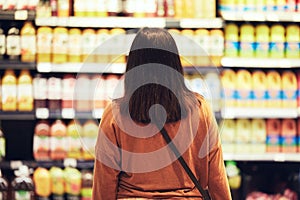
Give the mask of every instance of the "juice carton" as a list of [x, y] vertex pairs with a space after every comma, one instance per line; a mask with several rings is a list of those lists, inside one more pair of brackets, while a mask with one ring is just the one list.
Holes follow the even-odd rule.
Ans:
[[69, 37], [68, 42], [68, 54], [67, 52], [68, 57], [67, 61], [73, 63], [77, 63], [82, 62], [82, 33], [80, 29], [76, 28], [70, 28], [68, 32]]
[[252, 105], [252, 93], [253, 89], [252, 82], [252, 76], [250, 72], [247, 70], [241, 69], [237, 71], [236, 80], [236, 89], [237, 93], [236, 98], [237, 98], [236, 103], [237, 103], [237, 107], [251, 107]]
[[17, 109], [17, 79], [15, 74], [13, 70], [7, 69], [4, 74], [4, 75], [2, 79], [2, 110], [5, 111], [16, 111]]
[[296, 59], [300, 57], [299, 45], [300, 43], [300, 29], [298, 25], [288, 25], [286, 29], [286, 58], [294, 58]]
[[282, 105], [282, 99], [281, 95], [282, 85], [281, 76], [278, 71], [272, 70], [267, 72], [267, 106], [270, 108], [280, 108]]
[[297, 128], [296, 121], [293, 119], [284, 119], [282, 120], [281, 133], [281, 151], [285, 153], [296, 153], [297, 151], [297, 143], [298, 145], [297, 136]]
[[52, 52], [52, 62], [55, 63], [63, 63], [67, 62], [68, 48], [68, 37], [69, 39], [68, 33], [68, 29], [64, 27], [55, 27], [53, 31], [53, 35]]
[[36, 124], [34, 131], [33, 150], [33, 155], [36, 161], [37, 160], [50, 160], [50, 127], [48, 121], [42, 120]]
[[70, 158], [81, 159], [82, 157], [82, 146], [80, 138], [82, 134], [82, 127], [79, 121], [72, 120], [68, 125], [67, 128], [67, 157]]
[[50, 173], [47, 169], [42, 167], [38, 167], [34, 172], [33, 175], [33, 179], [35, 187], [35, 194], [39, 197], [37, 198], [45, 199], [49, 199], [49, 198], [51, 194], [51, 178]]
[[17, 81], [17, 94], [18, 98], [17, 103], [17, 109], [20, 111], [32, 111], [33, 109], [34, 104], [33, 99], [33, 93], [32, 78], [30, 74], [29, 70], [23, 69], [21, 71]]
[[270, 57], [273, 58], [284, 58], [285, 56], [285, 49], [284, 47], [286, 39], [285, 36], [285, 29], [282, 25], [276, 24], [271, 26], [270, 39]]
[[37, 61], [38, 63], [45, 62], [51, 62], [52, 43], [53, 33], [53, 29], [49, 27], [42, 27], [44, 26], [37, 28]]
[[287, 70], [282, 73], [282, 107], [287, 108], [297, 108], [297, 78], [295, 73], [289, 70]]
[[251, 143], [251, 152], [254, 153], [265, 153], [266, 151], [266, 142], [267, 132], [266, 123], [264, 119], [252, 119], [252, 124]]
[[239, 30], [237, 25], [233, 23], [230, 23], [225, 26], [225, 56], [232, 57], [237, 57], [239, 53]]
[[261, 70], [256, 70], [252, 73], [252, 77], [253, 93], [252, 106], [256, 108], [260, 107], [262, 108], [266, 107], [267, 101], [267, 86], [266, 73]]
[[225, 69], [227, 70], [222, 70], [221, 75], [221, 79], [222, 87], [223, 89], [221, 93], [223, 101], [224, 106], [227, 107], [235, 107], [236, 105], [236, 76], [237, 76], [235, 71], [231, 69]]
[[250, 57], [254, 57], [255, 41], [255, 30], [253, 25], [249, 24], [243, 24], [240, 28], [240, 51], [239, 53], [240, 57], [245, 57], [249, 58]]
[[267, 133], [266, 144], [267, 148], [267, 152], [277, 153], [280, 152], [280, 147], [281, 143], [280, 139], [281, 131], [281, 121], [278, 119], [267, 119], [266, 121]]
[[269, 27], [265, 24], [260, 24], [256, 26], [256, 35], [255, 39], [256, 43], [255, 53], [255, 57], [262, 58], [268, 58], [269, 56], [269, 50], [270, 34]]
[[51, 178], [51, 192], [54, 200], [55, 199], [62, 200], [64, 199], [65, 187], [64, 171], [61, 168], [54, 166], [52, 167], [51, 167], [49, 171]]
[[220, 134], [221, 135], [222, 147], [224, 151], [224, 153], [236, 153], [235, 148], [236, 134], [237, 136], [236, 129], [236, 123], [234, 119], [226, 119], [224, 120], [223, 120], [221, 129]]
[[236, 152], [241, 153], [250, 153], [251, 151], [251, 143], [250, 145], [251, 139], [252, 127], [251, 120], [247, 119], [237, 119], [236, 122]]
[[50, 129], [50, 136], [51, 134], [50, 143], [50, 158], [53, 160], [61, 160], [65, 158], [66, 158], [66, 126], [64, 122], [60, 120], [57, 119], [51, 126]]

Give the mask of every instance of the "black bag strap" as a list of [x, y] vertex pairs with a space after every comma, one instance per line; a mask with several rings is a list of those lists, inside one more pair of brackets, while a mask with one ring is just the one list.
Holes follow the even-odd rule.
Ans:
[[209, 194], [208, 190], [204, 190], [201, 186], [197, 179], [187, 164], [179, 152], [177, 148], [173, 142], [172, 141], [168, 133], [165, 129], [164, 126], [160, 131], [164, 139], [169, 146], [172, 151], [173, 151], [175, 155], [178, 159], [180, 163], [185, 170], [188, 175], [195, 185], [199, 191], [202, 195], [204, 200], [211, 200], [211, 198]]

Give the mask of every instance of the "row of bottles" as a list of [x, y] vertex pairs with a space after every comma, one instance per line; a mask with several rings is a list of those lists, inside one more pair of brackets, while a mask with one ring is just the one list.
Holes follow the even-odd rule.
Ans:
[[289, 70], [285, 70], [281, 73], [275, 70], [271, 70], [265, 71], [258, 69], [251, 72], [249, 70], [243, 69], [236, 70], [230, 69], [226, 69], [221, 72], [221, 80], [223, 89], [222, 92], [222, 97], [224, 101], [224, 106], [230, 108], [234, 107], [247, 108], [293, 108], [297, 109], [297, 103], [298, 85], [299, 79], [293, 71]]
[[221, 128], [221, 134], [222, 146], [225, 153], [263, 153], [267, 152], [276, 153], [282, 152], [287, 153], [291, 153], [300, 152], [300, 143], [299, 139], [300, 131], [300, 120], [294, 119], [227, 119], [223, 121]]
[[37, 17], [48, 17], [52, 16], [65, 17], [71, 16], [82, 17], [97, 17], [120, 16], [147, 17], [165, 17], [188, 18], [212, 18], [216, 17], [216, 0], [211, 0], [207, 1], [201, 0], [72, 0], [74, 1], [66, 0], [41, 0], [37, 8]]
[[1, 0], [0, 3], [0, 10], [35, 10], [37, 5], [39, 1], [40, 0]]
[[41, 199], [45, 200], [56, 199], [62, 199], [91, 200], [92, 192], [93, 176], [93, 172], [87, 169], [81, 170], [71, 167], [67, 167], [63, 169], [58, 167], [54, 166], [48, 169], [42, 167], [38, 167], [33, 171], [25, 165], [21, 165], [18, 169], [14, 171], [15, 176], [14, 176], [12, 181], [9, 181], [7, 177], [1, 176], [1, 169], [0, 172], [0, 194], [1, 200], [28, 200]]
[[249, 23], [243, 24], [239, 27], [236, 23], [230, 23], [225, 26], [225, 56], [233, 57], [260, 58], [300, 58], [300, 29], [298, 25], [294, 24], [290, 24], [285, 26], [280, 24], [266, 25], [268, 24], [259, 24], [255, 26]]
[[249, 12], [253, 11], [262, 12], [299, 12], [300, 10], [300, 1], [298, 0], [220, 0], [219, 3], [219, 10], [222, 12]]
[[80, 160], [94, 160], [94, 149], [98, 132], [98, 123], [94, 120], [89, 120], [82, 122], [76, 120], [72, 120], [67, 123], [58, 119], [53, 122], [42, 120], [36, 124], [34, 132], [33, 152], [35, 160], [63, 160], [66, 158], [72, 158]]

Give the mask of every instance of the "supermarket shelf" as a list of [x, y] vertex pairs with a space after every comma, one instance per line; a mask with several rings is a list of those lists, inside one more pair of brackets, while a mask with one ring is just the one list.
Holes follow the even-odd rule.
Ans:
[[24, 62], [9, 60], [1, 60], [0, 63], [0, 68], [1, 70], [10, 69], [14, 69], [18, 70], [23, 69], [35, 70], [36, 68], [36, 64], [33, 62]]
[[31, 112], [26, 112], [10, 111], [0, 111], [0, 120], [31, 120], [35, 119], [35, 116], [33, 111]]
[[218, 73], [223, 69], [220, 67], [213, 67], [215, 66], [208, 67], [210, 66], [204, 67], [193, 67], [187, 66], [189, 67], [183, 67], [184, 72], [188, 74], [202, 73], [200, 74], [205, 73], [203, 74], [210, 72], [214, 72]]
[[123, 63], [115, 63], [111, 64], [103, 63], [64, 63], [60, 64], [46, 63], [38, 63], [37, 66], [37, 71], [41, 73], [55, 72], [62, 73], [110, 73], [121, 74], [125, 72], [126, 65]]
[[73, 109], [65, 109], [54, 111], [49, 111], [49, 109], [47, 108], [37, 108], [35, 113], [35, 117], [38, 119], [100, 119], [102, 116], [104, 109], [96, 109], [92, 111], [88, 112], [77, 111], [77, 112]]
[[221, 12], [221, 16], [222, 16], [224, 20], [233, 21], [258, 21], [279, 22], [300, 22], [300, 13], [294, 12], [248, 12], [223, 12], [225, 11]]
[[15, 10], [17, 11], [11, 10], [0, 10], [0, 20], [34, 20], [35, 18], [35, 11], [29, 10]]
[[221, 59], [221, 65], [225, 67], [244, 67], [263, 68], [295, 68], [300, 67], [300, 59], [286, 59], [266, 58], [235, 58], [225, 57]]
[[49, 17], [47, 18], [36, 18], [35, 22], [37, 26], [53, 26], [76, 27], [80, 27], [103, 28], [114, 28], [118, 27], [129, 28], [153, 27], [170, 28], [223, 28], [223, 21], [221, 18], [205, 19], [185, 19], [163, 18], [159, 17], [147, 18], [122, 17], [107, 17], [103, 18], [83, 17]]
[[235, 154], [224, 153], [224, 160], [246, 161], [262, 161], [281, 162], [300, 162], [300, 153], [273, 153], [255, 154], [245, 154], [233, 153]]
[[298, 112], [296, 108], [247, 108], [226, 108], [222, 109], [221, 114], [222, 118], [228, 119], [241, 118], [297, 118], [298, 116]]

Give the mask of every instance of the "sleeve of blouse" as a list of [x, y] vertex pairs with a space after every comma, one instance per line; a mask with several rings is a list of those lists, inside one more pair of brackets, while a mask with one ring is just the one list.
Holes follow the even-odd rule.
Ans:
[[113, 119], [111, 111], [111, 108], [106, 108], [106, 109], [102, 117], [99, 129], [98, 137], [96, 142], [95, 151], [95, 158], [93, 183], [93, 187], [92, 200], [106, 200], [117, 199], [118, 178], [120, 171], [120, 152], [117, 143], [114, 124], [113, 123]]
[[219, 130], [218, 125], [210, 107], [209, 107], [207, 103], [208, 111], [208, 121], [209, 127], [208, 125], [209, 143], [210, 148], [209, 151], [209, 168], [208, 185], [209, 191], [213, 200], [230, 200], [232, 199], [228, 182], [227, 175], [225, 169], [225, 164], [224, 164], [222, 148], [220, 138]]

